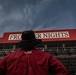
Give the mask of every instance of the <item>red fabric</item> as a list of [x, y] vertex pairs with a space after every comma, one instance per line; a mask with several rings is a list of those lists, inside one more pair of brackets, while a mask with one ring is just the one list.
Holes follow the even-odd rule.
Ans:
[[62, 64], [55, 58], [51, 54], [35, 49], [36, 50], [32, 50], [32, 54], [31, 52], [27, 53], [25, 53], [23, 49], [19, 50], [18, 50], [4, 57], [0, 62], [0, 75], [48, 75], [48, 72], [52, 73], [54, 75], [69, 75], [67, 69], [62, 65], [64, 64]]

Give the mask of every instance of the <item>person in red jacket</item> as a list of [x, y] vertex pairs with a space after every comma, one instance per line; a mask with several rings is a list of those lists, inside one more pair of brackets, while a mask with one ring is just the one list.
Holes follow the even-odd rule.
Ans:
[[21, 38], [23, 39], [17, 44], [20, 48], [20, 49], [12, 53], [11, 53], [3, 58], [0, 62], [0, 75], [49, 75], [49, 73], [53, 75], [69, 75], [68, 71], [60, 61], [58, 60], [52, 55], [50, 53], [44, 52], [41, 50], [35, 48], [36, 46], [42, 42], [42, 40], [40, 39], [36, 39], [35, 36], [34, 32], [31, 30], [27, 31], [25, 31], [23, 32]]

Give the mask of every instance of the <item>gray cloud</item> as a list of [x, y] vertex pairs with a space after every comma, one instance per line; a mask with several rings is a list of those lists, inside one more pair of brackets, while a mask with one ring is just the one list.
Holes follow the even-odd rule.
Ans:
[[1, 35], [5, 32], [10, 32], [27, 30], [31, 29], [36, 30], [53, 29], [60, 29], [64, 28], [62, 29], [69, 28], [76, 28], [76, 24], [75, 26], [76, 21], [74, 20], [76, 20], [75, 16], [76, 18], [75, 12], [76, 14], [75, 3], [76, 1], [74, 0], [66, 0], [68, 1], [64, 0], [65, 1], [61, 0], [0, 0], [0, 35]]

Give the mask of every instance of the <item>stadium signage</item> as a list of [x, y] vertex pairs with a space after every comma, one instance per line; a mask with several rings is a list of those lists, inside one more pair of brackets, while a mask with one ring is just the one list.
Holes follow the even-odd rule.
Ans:
[[67, 31], [65, 32], [49, 32], [41, 33], [37, 33], [35, 34], [37, 38], [41, 39], [45, 39], [56, 38], [69, 38], [70, 36], [69, 37], [69, 32]]
[[[69, 37], [69, 32], [67, 31], [63, 31], [65, 32], [47, 32], [39, 33], [35, 33], [36, 38], [40, 39], [44, 39], [57, 38], [69, 38], [70, 36]], [[21, 40], [21, 34], [10, 34], [8, 40]]]
[[8, 40], [21, 40], [21, 34], [10, 34]]

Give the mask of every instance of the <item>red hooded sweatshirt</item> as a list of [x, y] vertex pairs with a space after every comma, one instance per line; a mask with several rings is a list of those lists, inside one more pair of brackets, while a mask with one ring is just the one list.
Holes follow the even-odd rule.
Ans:
[[68, 71], [67, 70], [62, 63], [55, 58], [55, 57], [50, 54], [37, 49], [35, 49], [31, 51], [26, 52], [22, 49], [20, 50], [18, 50], [6, 56], [1, 60], [0, 61], [0, 75], [48, 75], [50, 71], [50, 74], [55, 75], [69, 75]]

